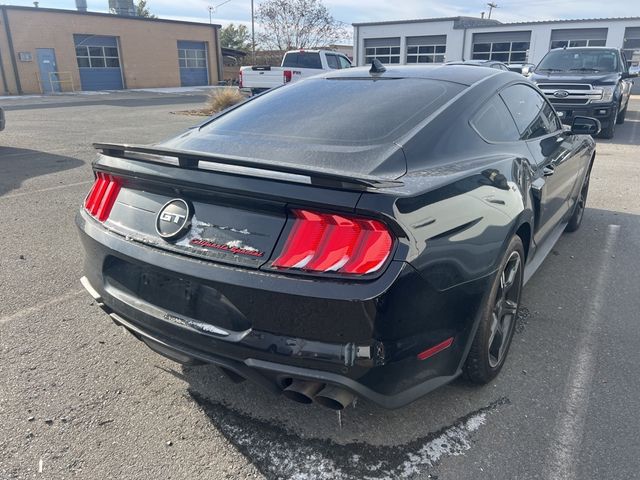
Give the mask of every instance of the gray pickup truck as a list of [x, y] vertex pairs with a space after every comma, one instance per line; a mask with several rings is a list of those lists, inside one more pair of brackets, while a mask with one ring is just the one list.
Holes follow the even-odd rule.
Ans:
[[630, 73], [624, 53], [621, 49], [602, 47], [575, 47], [550, 50], [537, 66], [529, 78], [542, 90], [555, 108], [563, 123], [570, 124], [576, 116], [596, 117], [602, 124], [601, 136], [608, 139], [613, 138], [616, 124], [624, 124], [631, 89], [633, 85], [632, 77], [638, 77], [637, 73]]

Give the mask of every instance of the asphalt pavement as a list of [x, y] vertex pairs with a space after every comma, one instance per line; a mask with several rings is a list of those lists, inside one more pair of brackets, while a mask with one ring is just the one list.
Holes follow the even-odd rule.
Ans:
[[459, 379], [402, 409], [387, 411], [361, 400], [340, 415], [317, 406], [302, 406], [270, 394], [248, 383], [234, 384], [212, 367], [182, 367], [153, 353], [110, 321], [79, 285], [84, 259], [73, 218], [91, 184], [92, 141], [143, 143], [157, 141], [177, 133], [200, 120], [171, 112], [191, 109], [203, 96], [182, 94], [161, 95], [138, 92], [68, 100], [34, 99], [8, 102], [7, 129], [0, 133], [0, 452], [0, 479], [63, 478], [110, 479], [397, 479], [629, 479], [640, 478], [640, 375], [640, 258], [640, 99], [634, 98], [625, 124], [620, 126], [613, 141], [599, 140], [587, 211], [580, 231], [564, 235], [524, 290], [522, 311], [507, 364], [496, 381], [479, 389]]

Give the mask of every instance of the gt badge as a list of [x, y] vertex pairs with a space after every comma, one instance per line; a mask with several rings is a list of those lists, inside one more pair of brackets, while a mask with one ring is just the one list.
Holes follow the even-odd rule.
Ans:
[[190, 203], [182, 199], [174, 199], [165, 204], [160, 210], [156, 218], [156, 231], [162, 238], [168, 241], [177, 239], [187, 233], [191, 226], [191, 220], [193, 216], [193, 208]]

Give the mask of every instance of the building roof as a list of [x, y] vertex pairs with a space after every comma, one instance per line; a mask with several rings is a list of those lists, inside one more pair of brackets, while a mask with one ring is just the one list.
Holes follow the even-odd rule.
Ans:
[[502, 23], [500, 24], [506, 26], [523, 25], [551, 24], [556, 23], [566, 23], [589, 22], [603, 22], [636, 20], [640, 20], [640, 17], [636, 16], [637, 17], [616, 17], [602, 18], [580, 19], [569, 19], [561, 20], [557, 19], [553, 20], [541, 20], [537, 21], [517, 22]]
[[180, 24], [184, 25], [207, 26], [213, 27], [218, 29], [222, 26], [218, 24], [211, 24], [203, 22], [194, 22], [155, 18], [142, 17], [136, 16], [120, 15], [108, 13], [96, 12], [83, 12], [76, 10], [72, 10], [47, 8], [24, 6], [4, 5], [0, 5], [0, 9], [29, 11], [34, 13], [41, 12], [64, 14], [71, 14], [87, 16], [97, 16], [114, 19], [130, 20], [165, 23]]
[[[486, 26], [499, 25], [502, 23], [493, 19], [484, 19], [475, 17], [463, 16], [458, 16], [454, 17], [447, 17], [435, 18], [417, 19], [386, 21], [375, 22], [355, 23], [351, 24], [356, 27], [363, 26], [392, 25], [393, 24], [419, 23], [430, 22], [443, 22], [450, 21], [455, 23], [462, 24], [469, 22], [475, 24], [472, 26]], [[460, 26], [459, 28], [470, 28], [468, 27]]]
[[487, 27], [498, 26], [517, 26], [559, 23], [596, 22], [627, 21], [631, 20], [638, 21], [640, 17], [620, 17], [584, 19], [548, 20], [513, 22], [504, 23], [494, 19], [487, 19], [475, 17], [462, 16], [456, 17], [429, 18], [419, 19], [399, 20], [375, 22], [353, 23], [353, 27], [417, 23], [436, 22], [443, 22], [447, 21], [454, 22], [454, 29]]
[[237, 57], [245, 57], [248, 53], [244, 51], [227, 47], [221, 47], [221, 52], [223, 55]]

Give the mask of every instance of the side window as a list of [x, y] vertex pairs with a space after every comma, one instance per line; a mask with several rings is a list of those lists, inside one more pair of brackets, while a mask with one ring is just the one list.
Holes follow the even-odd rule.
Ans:
[[496, 95], [481, 107], [471, 120], [472, 127], [486, 140], [492, 142], [514, 142], [520, 140], [520, 135], [512, 118], [502, 99]]
[[522, 84], [518, 84], [509, 87], [504, 90], [500, 94], [514, 118], [522, 140], [526, 140], [543, 136], [555, 132], [561, 128], [559, 121], [555, 112], [551, 106], [547, 103], [543, 96], [533, 88]]
[[332, 54], [326, 54], [327, 63], [330, 69], [339, 69], [341, 68], [337, 56]]
[[342, 69], [349, 68], [353, 67], [351, 63], [346, 57], [340, 56], [338, 58], [340, 62], [341, 66]]

